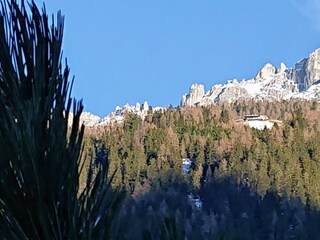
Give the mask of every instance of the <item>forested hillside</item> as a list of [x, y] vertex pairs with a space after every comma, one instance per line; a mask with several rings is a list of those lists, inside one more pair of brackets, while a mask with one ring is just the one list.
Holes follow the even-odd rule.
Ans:
[[[95, 164], [104, 159], [108, 160], [109, 175], [115, 174], [111, 185], [125, 188], [129, 201], [141, 215], [140, 222], [147, 218], [146, 208], [153, 208], [153, 214], [164, 209], [179, 212], [180, 221], [187, 221], [185, 230], [191, 234], [202, 234], [203, 238], [223, 235], [225, 230], [228, 238], [239, 236], [247, 240], [249, 236], [259, 239], [264, 239], [268, 236], [272, 239], [285, 239], [293, 236], [308, 239], [315, 238], [316, 227], [320, 220], [318, 212], [320, 208], [320, 160], [319, 119], [320, 107], [316, 101], [264, 102], [256, 102], [252, 101], [220, 104], [204, 107], [180, 108], [170, 108], [164, 111], [149, 113], [145, 119], [140, 119], [137, 115], [128, 113], [124, 122], [103, 128], [86, 130], [86, 152], [95, 155]], [[246, 114], [264, 114], [273, 119], [283, 120], [271, 129], [256, 130], [235, 121]], [[198, 194], [203, 202], [201, 210], [192, 211], [188, 207], [187, 194]], [[182, 168], [182, 158], [190, 158], [192, 162], [190, 171], [184, 175]], [[122, 217], [122, 221], [129, 221], [127, 217]], [[127, 209], [124, 214], [129, 214]]]

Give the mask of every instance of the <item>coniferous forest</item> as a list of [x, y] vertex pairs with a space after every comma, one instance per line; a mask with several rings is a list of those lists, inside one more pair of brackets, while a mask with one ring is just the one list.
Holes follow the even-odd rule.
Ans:
[[[105, 159], [108, 163], [109, 175], [113, 177], [112, 186], [124, 188], [127, 196], [127, 203], [120, 212], [119, 220], [126, 233], [138, 236], [137, 229], [150, 221], [148, 217], [159, 214], [164, 216], [171, 212], [176, 218], [180, 226], [184, 226], [182, 230], [190, 239], [213, 239], [221, 237], [228, 239], [318, 239], [317, 226], [320, 222], [319, 208], [320, 200], [320, 170], [318, 154], [320, 150], [319, 133], [319, 115], [318, 102], [297, 101], [283, 102], [257, 102], [253, 101], [227, 104], [217, 104], [209, 107], [179, 108], [170, 108], [161, 112], [152, 112], [143, 120], [136, 115], [128, 113], [124, 122], [99, 129], [87, 129], [85, 136], [86, 155], [96, 156], [92, 166]], [[270, 129], [259, 130], [237, 123], [237, 119], [244, 115], [254, 113], [262, 113], [274, 118], [284, 121]], [[200, 198], [203, 203], [201, 209], [194, 206], [186, 197], [191, 193]], [[189, 172], [183, 172], [182, 158], [190, 158], [192, 163]], [[85, 173], [82, 177], [82, 183], [86, 178]], [[132, 222], [138, 225], [132, 228]]]
[[[62, 57], [63, 17], [59, 14], [51, 24], [45, 10], [41, 10], [32, 2], [19, 4], [13, 0], [4, 2], [0, 11], [0, 215], [0, 239], [319, 239], [320, 209], [320, 105], [319, 101], [284, 101], [280, 102], [252, 101], [239, 101], [232, 103], [219, 103], [204, 107], [177, 108], [172, 107], [159, 111], [153, 111], [152, 107], [144, 119], [127, 111], [124, 121], [97, 128], [85, 128], [80, 121], [83, 105], [70, 97], [72, 84], [69, 67]], [[262, 114], [281, 121], [269, 129], [257, 130], [236, 121], [249, 114]], [[183, 167], [183, 159], [190, 159], [190, 166], [186, 171]], [[70, 120], [71, 112], [74, 117]]]

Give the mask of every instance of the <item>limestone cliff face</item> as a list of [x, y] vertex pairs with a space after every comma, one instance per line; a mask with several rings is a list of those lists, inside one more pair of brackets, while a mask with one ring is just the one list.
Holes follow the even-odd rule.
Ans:
[[313, 53], [310, 54], [309, 58], [305, 58], [301, 60], [296, 64], [295, 65], [289, 74], [292, 80], [297, 84], [300, 91], [304, 91], [306, 90], [312, 85], [316, 82], [320, 80], [320, 49], [316, 49]]
[[204, 87], [204, 85], [200, 84], [193, 84], [190, 88], [189, 94], [183, 96], [181, 102], [181, 106], [185, 107], [186, 106], [191, 106], [195, 105], [201, 101], [204, 96], [205, 92]]
[[280, 67], [277, 69], [277, 73], [285, 73], [285, 72], [287, 69], [286, 65], [284, 63], [280, 63]]
[[255, 78], [256, 80], [260, 79], [264, 79], [269, 77], [275, 74], [276, 74], [277, 69], [276, 71], [276, 69], [272, 64], [268, 63], [258, 72], [258, 73]]

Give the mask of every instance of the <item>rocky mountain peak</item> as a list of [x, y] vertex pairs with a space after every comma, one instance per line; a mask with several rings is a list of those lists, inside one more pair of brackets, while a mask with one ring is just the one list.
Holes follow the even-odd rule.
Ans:
[[181, 102], [181, 106], [192, 106], [196, 104], [201, 101], [201, 100], [205, 94], [204, 85], [200, 84], [192, 84], [189, 91], [189, 94], [183, 96]]
[[276, 74], [277, 70], [272, 64], [268, 63], [263, 66], [263, 67], [258, 73], [255, 78], [256, 79], [264, 79], [270, 77], [275, 74]]
[[287, 66], [282, 62], [281, 61], [280, 66], [277, 70], [277, 73], [285, 73], [286, 69], [287, 71]]
[[316, 49], [313, 53], [310, 54], [308, 58], [305, 58], [301, 60], [296, 64], [294, 66], [290, 73], [290, 76], [298, 86], [299, 90], [301, 91], [305, 91], [311, 86], [315, 83], [320, 80], [320, 49]]
[[142, 110], [144, 111], [148, 111], [149, 109], [149, 105], [147, 101], [145, 101], [142, 106]]
[[311, 85], [320, 80], [320, 49], [318, 49], [314, 51], [314, 52], [310, 54], [308, 61], [307, 69], [306, 71], [307, 75], [307, 79], [310, 80], [308, 83], [307, 87], [309, 88]]

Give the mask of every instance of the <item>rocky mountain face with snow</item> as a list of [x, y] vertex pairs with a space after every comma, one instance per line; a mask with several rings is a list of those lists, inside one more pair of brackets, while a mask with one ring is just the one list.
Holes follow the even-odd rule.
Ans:
[[224, 85], [220, 84], [215, 85], [207, 92], [204, 91], [204, 86], [200, 84], [193, 84], [190, 88], [190, 92], [182, 97], [180, 105], [182, 107], [200, 105], [208, 105], [217, 102], [233, 102], [237, 100], [247, 100], [251, 99], [258, 100], [288, 100], [293, 98], [312, 99], [319, 99], [320, 95], [320, 49], [317, 49], [307, 58], [302, 59], [291, 68], [286, 67], [284, 63], [281, 63], [278, 69], [269, 63], [262, 68], [253, 79], [239, 81], [235, 79], [227, 81]]
[[[229, 80], [224, 84], [215, 84], [209, 91], [205, 92], [204, 84], [193, 84], [188, 94], [182, 96], [180, 107], [187, 107], [199, 105], [201, 106], [208, 105], [218, 102], [233, 102], [237, 100], [267, 100], [271, 101], [276, 100], [288, 100], [294, 98], [298, 98], [310, 100], [313, 99], [320, 99], [320, 49], [317, 49], [306, 58], [302, 59], [292, 67], [290, 69], [282, 62], [278, 68], [268, 63], [258, 72], [254, 78], [247, 80]], [[146, 101], [142, 104], [138, 103], [135, 106], [127, 104], [122, 107], [116, 107], [115, 111], [102, 118], [87, 112], [84, 112], [81, 117], [81, 121], [88, 127], [94, 127], [105, 126], [117, 122], [122, 122], [127, 111], [139, 115], [143, 120], [149, 111], [161, 111], [166, 108], [159, 107], [151, 108]]]

